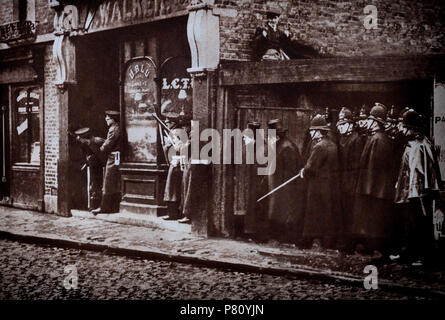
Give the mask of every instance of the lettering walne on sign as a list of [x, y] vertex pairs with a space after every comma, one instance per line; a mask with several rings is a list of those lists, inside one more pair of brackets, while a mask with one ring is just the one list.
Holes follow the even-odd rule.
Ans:
[[110, 0], [104, 1], [98, 6], [94, 19], [90, 28], [90, 32], [93, 31], [134, 24], [147, 21], [157, 17], [168, 16], [181, 11], [185, 11], [187, 6], [190, 4], [190, 0]]

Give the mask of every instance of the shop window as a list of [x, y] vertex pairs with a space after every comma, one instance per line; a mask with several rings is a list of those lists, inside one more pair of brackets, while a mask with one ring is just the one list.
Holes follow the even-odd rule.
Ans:
[[14, 109], [14, 124], [13, 128], [14, 132], [13, 150], [14, 162], [16, 163], [23, 164], [40, 165], [40, 154], [41, 150], [40, 131], [40, 119], [41, 97], [41, 92], [40, 88], [35, 87], [17, 88], [14, 92], [14, 100], [15, 104]]

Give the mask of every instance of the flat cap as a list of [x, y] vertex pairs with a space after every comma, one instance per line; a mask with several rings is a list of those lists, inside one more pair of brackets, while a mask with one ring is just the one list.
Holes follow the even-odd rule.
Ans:
[[77, 135], [82, 135], [86, 134], [90, 132], [90, 128], [86, 127], [82, 128], [81, 128], [75, 131], [74, 134]]
[[120, 112], [119, 111], [111, 110], [106, 110], [105, 113], [106, 115], [113, 116], [119, 116], [120, 114]]
[[267, 124], [269, 125], [267, 126], [273, 126], [278, 124], [282, 122], [281, 121], [280, 119], [273, 119], [269, 120]]

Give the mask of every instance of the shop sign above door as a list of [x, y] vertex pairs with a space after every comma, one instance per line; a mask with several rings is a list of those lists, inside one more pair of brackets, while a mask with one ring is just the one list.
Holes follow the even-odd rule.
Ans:
[[[174, 16], [185, 14], [187, 14], [187, 7], [190, 3], [191, 0], [107, 0], [100, 3], [96, 11], [88, 32], [92, 32], [142, 23]], [[83, 12], [89, 8], [82, 8]], [[87, 16], [86, 12], [82, 17]]]

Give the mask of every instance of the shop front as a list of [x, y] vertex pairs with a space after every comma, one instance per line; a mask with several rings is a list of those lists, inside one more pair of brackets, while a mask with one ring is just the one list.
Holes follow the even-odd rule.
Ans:
[[[102, 1], [94, 4], [71, 4], [54, 8], [61, 20], [62, 32], [57, 36], [56, 30], [55, 53], [57, 49], [57, 37], [66, 37], [66, 31], [70, 35], [69, 39], [61, 39], [61, 55], [67, 57], [65, 79], [60, 79], [59, 90], [67, 98], [62, 106], [66, 118], [60, 120], [60, 134], [64, 144], [60, 150], [59, 174], [68, 178], [59, 181], [59, 211], [68, 213], [71, 209], [88, 209], [87, 192], [87, 171], [84, 166], [85, 157], [74, 139], [67, 137], [67, 133], [85, 127], [91, 128], [93, 136], [105, 137], [107, 132], [104, 116], [106, 110], [119, 111], [122, 131], [122, 139], [119, 170], [120, 174], [121, 197], [120, 212], [164, 215], [166, 207], [163, 202], [163, 194], [168, 167], [162, 148], [160, 126], [154, 115], [165, 119], [161, 109], [162, 104], [171, 112], [190, 115], [192, 111], [192, 89], [191, 78], [187, 71], [191, 66], [190, 50], [187, 38], [187, 22], [188, 14], [186, 1], [155, 2], [149, 1]], [[62, 22], [71, 17], [75, 18], [76, 23], [67, 25]], [[73, 191], [65, 193], [68, 189]]]
[[43, 73], [42, 48], [37, 46], [22, 48], [17, 48], [8, 52], [2, 52], [0, 59], [0, 99], [1, 109], [0, 130], [1, 152], [1, 184], [0, 203], [17, 207], [42, 211], [43, 209], [44, 179], [44, 116]]

